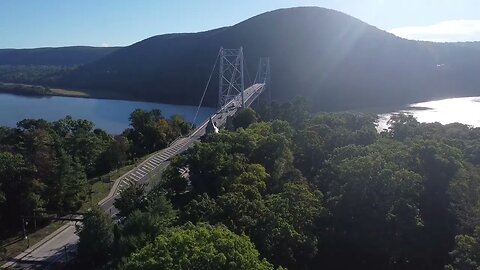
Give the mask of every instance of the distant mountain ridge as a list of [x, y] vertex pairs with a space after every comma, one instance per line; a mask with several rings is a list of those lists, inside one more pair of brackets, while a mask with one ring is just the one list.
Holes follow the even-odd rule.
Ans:
[[78, 46], [73, 46], [69, 47], [63, 47], [53, 48], [49, 47], [30, 49], [0, 49], [0, 65], [34, 65], [57, 66], [64, 66], [83, 65], [99, 59], [119, 49], [121, 47], [100, 47]]
[[[85, 64], [53, 81], [52, 86], [85, 90], [93, 96], [162, 102], [177, 104], [198, 104], [203, 90], [220, 47], [235, 48], [243, 46], [246, 58], [246, 68], [252, 80], [255, 75], [258, 58], [265, 56], [271, 57], [272, 95], [274, 99], [287, 100], [299, 96], [307, 97], [315, 110], [353, 110], [384, 106], [399, 105], [428, 99], [453, 96], [480, 95], [480, 52], [475, 44], [418, 42], [400, 38], [338, 11], [315, 7], [304, 7], [277, 10], [256, 16], [233, 26], [197, 33], [173, 34], [155, 36], [126, 47], [118, 49], [92, 62]], [[216, 89], [218, 80], [214, 79], [206, 98], [207, 105], [215, 106], [217, 99]]]

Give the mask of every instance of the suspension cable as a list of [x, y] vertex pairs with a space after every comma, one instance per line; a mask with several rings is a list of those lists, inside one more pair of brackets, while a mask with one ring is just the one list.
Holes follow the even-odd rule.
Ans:
[[196, 125], [196, 119], [198, 115], [200, 108], [202, 104], [211, 80], [217, 64], [219, 56], [220, 56], [220, 51], [217, 55], [213, 68], [211, 72], [205, 88], [201, 98], [200, 102], [198, 106], [193, 120], [193, 124]]
[[245, 57], [244, 59], [244, 67], [246, 71], [246, 73], [249, 83], [248, 85], [252, 85], [252, 82], [249, 74], [248, 67], [246, 63]]

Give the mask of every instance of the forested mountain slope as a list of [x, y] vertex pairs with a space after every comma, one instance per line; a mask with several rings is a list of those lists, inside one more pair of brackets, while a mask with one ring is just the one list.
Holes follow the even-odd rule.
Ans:
[[[321, 8], [307, 7], [278, 10], [257, 16], [233, 26], [200, 33], [163, 35], [155, 36], [119, 50], [95, 62], [88, 64], [65, 76], [57, 83], [61, 86], [84, 89], [100, 96], [118, 96], [130, 99], [154, 100], [162, 102], [196, 104], [199, 100], [220, 47], [233, 48], [244, 46], [249, 77], [254, 77], [259, 56], [270, 56], [272, 66], [272, 85], [274, 99], [287, 99], [301, 94], [311, 100], [317, 110], [336, 110], [361, 108], [372, 106], [399, 104], [431, 98], [478, 94], [479, 79], [476, 75], [480, 69], [480, 52], [475, 48], [456, 44], [420, 42], [402, 39], [340, 12]], [[215, 84], [205, 100], [211, 105], [216, 104]]]
[[48, 48], [22, 49], [0, 49], [0, 65], [33, 65], [56, 66], [63, 66], [82, 65], [99, 59], [109, 54], [118, 49], [118, 47], [98, 47], [76, 46], [70, 47]]
[[[273, 99], [286, 100], [299, 95], [311, 100], [314, 110], [350, 110], [401, 105], [411, 102], [435, 98], [479, 95], [480, 47], [477, 42], [461, 43], [439, 43], [414, 41], [403, 39], [337, 11], [315, 7], [304, 7], [278, 10], [256, 16], [233, 26], [197, 33], [170, 34], [155, 36], [123, 48], [100, 48], [82, 47], [44, 48], [28, 50], [0, 50], [0, 67], [8, 65], [5, 72], [0, 69], [0, 81], [19, 82], [83, 90], [97, 97], [153, 101], [177, 104], [198, 104], [220, 47], [231, 48], [244, 47], [246, 59], [246, 84], [254, 79], [259, 58], [266, 55], [271, 58]], [[216, 106], [218, 79], [214, 78], [206, 97], [206, 104]], [[51, 66], [75, 66], [66, 68], [45, 68]], [[17, 68], [11, 65], [23, 65]]]

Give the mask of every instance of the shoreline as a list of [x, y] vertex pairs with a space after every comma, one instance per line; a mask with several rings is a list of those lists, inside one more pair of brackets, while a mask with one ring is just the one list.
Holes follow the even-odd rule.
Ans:
[[[16, 83], [0, 82], [0, 94], [9, 94], [18, 96], [43, 98], [54, 97], [69, 97], [76, 98], [95, 99], [119, 101], [138, 102], [144, 103], [159, 104], [181, 106], [198, 107], [198, 104], [193, 104], [181, 102], [154, 101], [148, 98], [135, 98], [130, 96], [120, 95], [111, 92], [93, 93], [83, 90], [75, 90], [53, 87]], [[216, 108], [213, 106], [203, 105], [202, 108]], [[40, 89], [45, 89], [42, 91], [34, 90], [31, 88]]]
[[91, 97], [88, 93], [81, 91], [71, 90], [56, 88], [52, 88], [39, 85], [35, 85], [15, 83], [0, 82], [0, 93], [4, 93], [22, 96], [33, 96], [44, 97], [55, 96], [78, 97]]

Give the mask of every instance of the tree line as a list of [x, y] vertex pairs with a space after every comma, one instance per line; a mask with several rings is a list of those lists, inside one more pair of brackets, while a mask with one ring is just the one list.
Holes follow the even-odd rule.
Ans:
[[115, 136], [109, 134], [103, 130], [95, 128], [92, 122], [68, 116], [57, 121], [50, 122], [40, 119], [26, 119], [18, 122], [15, 128], [0, 127], [0, 240], [18, 234], [22, 229], [22, 223], [21, 216], [32, 216], [34, 211], [46, 211], [61, 212], [76, 211], [84, 204], [88, 202], [92, 181], [105, 174], [111, 171], [132, 163], [135, 159], [149, 153], [162, 149], [179, 136], [187, 134], [191, 130], [191, 125], [185, 122], [182, 117], [176, 116], [166, 119], [159, 110], [146, 111], [138, 109], [130, 114], [130, 128], [126, 129], [121, 135]]
[[172, 160], [158, 185], [148, 192], [141, 186], [133, 186], [125, 190], [115, 204], [119, 211], [120, 223], [113, 224], [111, 219], [97, 210], [88, 215], [80, 234], [78, 265], [109, 269], [403, 269], [476, 269], [480, 267], [480, 192], [480, 129], [458, 124], [420, 123], [411, 116], [399, 114], [391, 118], [389, 129], [377, 133], [374, 115], [349, 113], [309, 113], [304, 102], [298, 100], [292, 103], [276, 104], [242, 112], [234, 131], [224, 131], [209, 136], [182, 155]]

